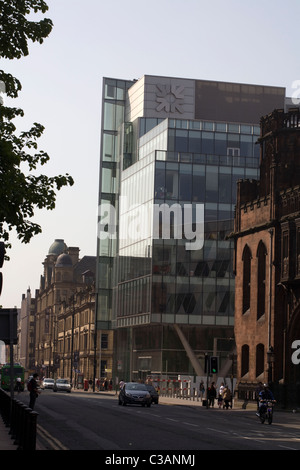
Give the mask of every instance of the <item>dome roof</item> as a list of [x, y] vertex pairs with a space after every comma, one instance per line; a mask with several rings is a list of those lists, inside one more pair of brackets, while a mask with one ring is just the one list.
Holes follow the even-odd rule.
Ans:
[[67, 248], [67, 245], [65, 244], [63, 239], [55, 239], [55, 240], [50, 247], [48, 253], [48, 255], [59, 255], [64, 252]]
[[72, 259], [68, 254], [64, 253], [63, 253], [59, 255], [56, 262], [55, 267], [71, 267], [73, 266]]

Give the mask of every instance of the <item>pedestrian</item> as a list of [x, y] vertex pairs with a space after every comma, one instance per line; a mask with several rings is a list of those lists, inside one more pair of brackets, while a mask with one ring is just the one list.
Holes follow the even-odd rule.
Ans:
[[203, 398], [205, 390], [204, 383], [202, 379], [199, 386], [199, 395], [201, 399], [202, 402]]
[[214, 406], [214, 402], [216, 398], [216, 393], [215, 382], [212, 382], [209, 388], [208, 389], [208, 393], [207, 397], [208, 401], [208, 407], [212, 406], [213, 408]]
[[32, 378], [31, 379], [28, 383], [27, 387], [30, 393], [30, 397], [29, 408], [32, 408], [30, 409], [34, 410], [35, 402], [40, 392], [37, 381], [38, 374], [36, 373], [34, 373]]
[[89, 390], [92, 391], [93, 381], [90, 377], [89, 382]]
[[220, 388], [219, 387], [218, 398], [218, 405], [220, 409], [221, 409], [223, 402], [223, 393], [225, 389], [224, 384], [222, 381]]
[[228, 409], [229, 407], [232, 408], [232, 396], [231, 391], [227, 385], [226, 385], [224, 389], [223, 395], [224, 403], [223, 409], [224, 408]]

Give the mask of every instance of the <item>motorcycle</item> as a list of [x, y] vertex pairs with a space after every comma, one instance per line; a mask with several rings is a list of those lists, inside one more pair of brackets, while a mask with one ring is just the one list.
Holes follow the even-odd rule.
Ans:
[[273, 408], [275, 401], [267, 400], [262, 400], [259, 414], [259, 417], [262, 424], [267, 420], [268, 422], [268, 424], [272, 424], [273, 418]]

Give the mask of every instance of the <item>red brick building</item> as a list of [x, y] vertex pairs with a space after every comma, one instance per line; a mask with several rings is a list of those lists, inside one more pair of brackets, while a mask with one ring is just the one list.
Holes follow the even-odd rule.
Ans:
[[235, 334], [237, 350], [237, 375], [238, 383], [244, 383], [253, 389], [259, 381], [270, 381], [279, 386], [282, 400], [300, 402], [300, 367], [295, 340], [300, 340], [300, 138], [300, 114], [298, 108], [287, 111], [277, 110], [261, 119], [260, 154], [260, 177], [258, 181], [243, 180], [238, 182], [234, 233], [235, 245], [234, 267], [236, 278], [235, 307]]

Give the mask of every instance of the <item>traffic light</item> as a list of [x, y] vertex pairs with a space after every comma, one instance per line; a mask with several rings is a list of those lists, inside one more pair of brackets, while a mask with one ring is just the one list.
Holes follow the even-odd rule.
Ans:
[[[4, 242], [0, 242], [0, 268], [2, 268], [4, 260], [5, 252], [5, 246]], [[0, 274], [0, 296], [1, 294], [3, 281], [3, 277], [1, 272]]]
[[214, 374], [218, 373], [218, 357], [216, 356], [211, 356], [210, 359], [210, 371], [213, 375]]

